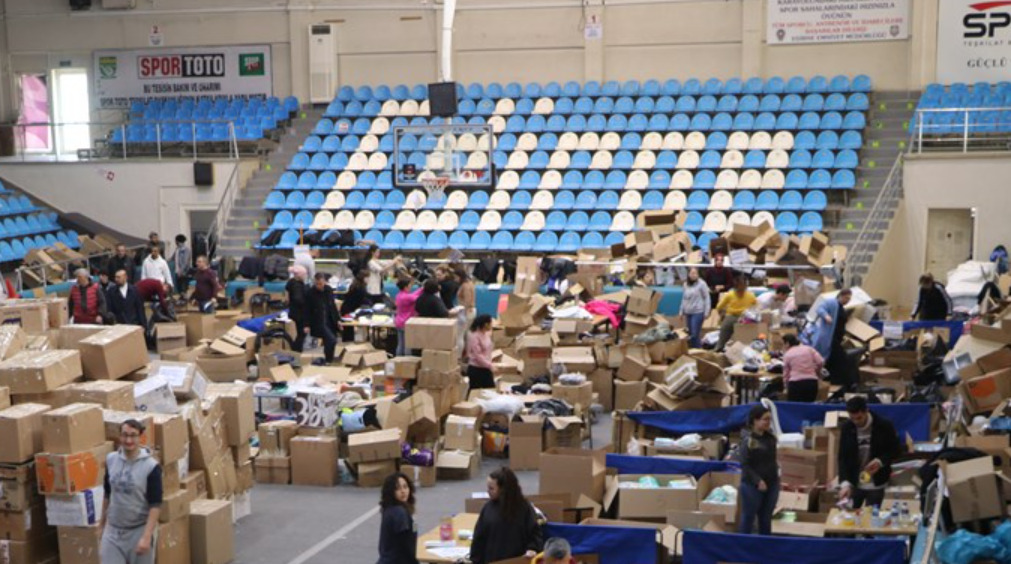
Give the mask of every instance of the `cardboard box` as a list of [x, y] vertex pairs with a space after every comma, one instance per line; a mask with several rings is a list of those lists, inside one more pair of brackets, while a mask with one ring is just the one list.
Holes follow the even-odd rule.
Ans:
[[457, 321], [453, 319], [442, 319], [415, 317], [408, 320], [406, 326], [406, 345], [408, 349], [430, 350], [454, 350], [457, 342]]
[[650, 316], [655, 314], [663, 295], [648, 288], [639, 287], [635, 287], [631, 289], [627, 303], [626, 308], [629, 313], [645, 316]]
[[991, 411], [1000, 404], [1001, 400], [1011, 395], [1011, 368], [1006, 368], [986, 374], [959, 383], [959, 391], [965, 400], [967, 410], [973, 414]]
[[551, 356], [551, 361], [553, 365], [560, 365], [565, 373], [580, 373], [587, 375], [595, 369], [597, 365], [592, 347], [558, 347], [553, 349]]
[[42, 503], [35, 482], [35, 471], [34, 462], [17, 465], [0, 465], [0, 511], [15, 512], [25, 511], [34, 505]]
[[437, 483], [437, 466], [425, 467], [405, 464], [401, 466], [400, 470], [412, 480], [416, 488], [421, 487], [434, 487]]
[[777, 449], [777, 460], [780, 466], [782, 484], [786, 484], [803, 486], [815, 483], [827, 483], [827, 462], [828, 454], [824, 452], [782, 447]]
[[206, 396], [207, 388], [209, 383], [205, 375], [198, 369], [196, 364], [191, 362], [173, 362], [160, 360], [151, 362], [148, 366], [149, 377], [163, 377], [168, 381], [176, 397], [183, 400], [192, 399], [202, 399]]
[[539, 415], [520, 415], [509, 423], [509, 466], [514, 470], [539, 470], [540, 455], [544, 448], [544, 418]]
[[296, 485], [311, 485], [331, 487], [337, 484], [339, 479], [338, 466], [338, 440], [327, 437], [295, 437], [290, 442], [292, 473], [292, 483]]
[[215, 320], [214, 316], [201, 313], [191, 312], [177, 314], [178, 320], [184, 324], [186, 328], [186, 346], [192, 347], [198, 345], [202, 339], [215, 339]]
[[604, 451], [566, 448], [551, 448], [540, 454], [539, 466], [539, 493], [543, 494], [554, 493], [570, 495], [573, 502], [582, 494], [597, 502], [603, 499], [605, 484], [606, 461]]
[[529, 297], [539, 293], [539, 258], [526, 256], [517, 258], [516, 272], [513, 293], [518, 296], [525, 297]]
[[608, 368], [598, 368], [589, 374], [589, 379], [591, 383], [593, 393], [597, 395], [598, 401], [606, 413], [614, 410], [614, 371]]
[[53, 454], [70, 454], [86, 450], [102, 444], [105, 440], [105, 431], [102, 410], [99, 406], [92, 404], [75, 403], [43, 414], [43, 449], [47, 452]]
[[191, 564], [226, 564], [234, 559], [234, 531], [232, 518], [233, 512], [231, 501], [213, 500], [197, 500], [191, 503], [189, 524], [190, 530]]
[[290, 456], [265, 456], [262, 454], [254, 460], [255, 481], [259, 483], [266, 483], [287, 485], [291, 483], [291, 460]]
[[65, 527], [87, 527], [99, 524], [102, 518], [104, 488], [100, 485], [69, 495], [47, 495], [45, 501], [48, 524], [52, 526]]
[[365, 462], [358, 465], [358, 478], [357, 483], [358, 487], [371, 488], [381, 487], [387, 476], [397, 471], [397, 460], [382, 460], [384, 461]]
[[1005, 515], [1005, 508], [999, 481], [994, 471], [992, 459], [988, 456], [955, 463], [941, 463], [944, 473], [949, 494], [948, 497], [953, 521], [957, 523], [994, 517], [1001, 517]]
[[[670, 475], [658, 474], [652, 475], [662, 486], [658, 488], [640, 489], [621, 488], [621, 483], [626, 482], [636, 483], [646, 475], [623, 474], [615, 477], [609, 481], [604, 500], [604, 506], [609, 507], [617, 501], [617, 514], [619, 518], [665, 519], [669, 510], [694, 510], [698, 508], [698, 485], [691, 475]], [[685, 482], [689, 487], [679, 488], [664, 487], [670, 481]]]
[[64, 400], [68, 403], [94, 403], [104, 408], [122, 411], [134, 411], [134, 383], [123, 381], [106, 381], [92, 381], [68, 384], [60, 389], [64, 396]]
[[0, 325], [19, 325], [28, 335], [41, 335], [46, 333], [50, 327], [48, 316], [48, 307], [43, 303], [26, 300], [8, 300], [0, 304]]
[[580, 406], [588, 409], [592, 403], [593, 387], [591, 382], [586, 382], [576, 386], [572, 386], [560, 384], [552, 384], [552, 397], [563, 400], [573, 407]]
[[706, 500], [713, 490], [725, 486], [730, 486], [739, 491], [741, 477], [740, 473], [726, 472], [709, 472], [699, 478], [697, 482], [698, 500], [698, 510], [706, 512], [722, 515], [726, 523], [737, 523], [738, 503], [728, 504], [711, 502]]
[[0, 463], [11, 464], [20, 464], [33, 458], [34, 454], [42, 450], [43, 440], [43, 414], [51, 409], [47, 405], [27, 403], [8, 408], [0, 412]]
[[425, 349], [422, 353], [420, 365], [420, 369], [428, 370], [438, 372], [449, 372], [459, 370], [460, 366], [459, 355], [458, 351], [454, 348], [453, 350], [439, 350]]
[[177, 562], [188, 562], [191, 557], [190, 534], [190, 526], [189, 519], [183, 518], [159, 525], [158, 529], [155, 561], [168, 563]]
[[130, 325], [117, 325], [81, 340], [79, 344], [81, 360], [85, 376], [90, 379], [107, 379], [116, 380], [146, 366], [148, 362], [147, 350], [142, 328]]
[[544, 435], [545, 448], [553, 448], [560, 447], [577, 449], [581, 447], [583, 439], [583, 421], [580, 417], [574, 416], [564, 416], [560, 417], [548, 417]]
[[179, 409], [174, 392], [169, 381], [162, 376], [154, 376], [135, 384], [134, 391], [134, 397], [135, 407], [137, 411], [149, 413], [160, 413], [173, 414], [178, 413]]
[[0, 410], [5, 409], [11, 406], [11, 400], [9, 388], [5, 387], [0, 387]]
[[78, 351], [57, 350], [53, 351], [23, 351], [6, 360], [0, 362], [0, 385], [8, 387], [11, 394], [25, 394], [50, 392], [82, 376], [81, 356]]
[[296, 422], [301, 426], [320, 428], [327, 428], [336, 425], [339, 417], [338, 408], [339, 395], [335, 389], [318, 387], [299, 386], [291, 388], [295, 393], [296, 415]]
[[480, 448], [480, 429], [477, 418], [449, 415], [445, 422], [444, 440], [444, 448], [448, 450], [456, 450], [475, 451]]
[[27, 336], [23, 330], [18, 325], [0, 325], [0, 360], [4, 360], [11, 357], [25, 349], [27, 342]]
[[407, 380], [413, 380], [417, 378], [420, 367], [422, 363], [422, 358], [411, 356], [405, 356], [403, 357], [396, 357], [392, 359], [394, 369], [393, 376], [395, 378]]
[[647, 368], [650, 364], [647, 351], [644, 346], [628, 347], [624, 352], [620, 366], [616, 374], [617, 378], [627, 382], [643, 380]]
[[[0, 539], [15, 541], [27, 541], [39, 538], [53, 532], [46, 522], [45, 505], [40, 504], [22, 512], [0, 513]], [[0, 540], [1, 548], [4, 541]]]
[[480, 452], [471, 452], [465, 451], [454, 450], [450, 451], [440, 451], [436, 464], [436, 471], [438, 480], [467, 480], [471, 479], [477, 475], [480, 469], [480, 463], [481, 459]]
[[182, 323], [157, 323], [155, 326], [155, 343], [157, 352], [162, 353], [171, 350], [182, 348], [186, 346], [186, 326]]
[[400, 429], [395, 428], [376, 431], [353, 434], [349, 436], [348, 443], [349, 450], [348, 461], [354, 463], [368, 462], [386, 460], [395, 460], [401, 458], [401, 444], [404, 440]]
[[167, 523], [175, 520], [184, 518], [189, 515], [189, 508], [190, 502], [194, 500], [192, 492], [180, 489], [174, 492], [164, 494], [159, 519], [160, 523]]
[[37, 484], [40, 493], [46, 495], [71, 495], [92, 488], [101, 487], [103, 479], [106, 457], [112, 450], [112, 443], [108, 441], [101, 445], [85, 451], [71, 454], [61, 454], [39, 453], [35, 457]]
[[227, 432], [227, 444], [231, 446], [248, 445], [249, 438], [255, 431], [255, 410], [252, 385], [239, 383], [241, 384], [210, 384], [208, 388], [208, 397], [213, 396], [221, 400]]
[[87, 527], [58, 527], [58, 541], [59, 553], [62, 560], [76, 564], [101, 564], [100, 555], [101, 536], [103, 532], [99, 526], [89, 526]]
[[248, 373], [246, 351], [239, 349], [233, 354], [222, 354], [215, 352], [209, 347], [199, 348], [199, 353], [195, 360], [198, 367], [210, 381], [228, 383], [238, 380], [246, 380]]
[[647, 387], [647, 381], [614, 381], [615, 390], [614, 395], [615, 395], [614, 410], [634, 410], [637, 404], [645, 398]]
[[258, 429], [261, 457], [263, 453], [268, 453], [272, 456], [280, 455], [285, 457], [289, 452], [290, 441], [297, 435], [298, 425], [293, 421], [281, 420], [262, 423]]
[[766, 323], [739, 323], [734, 326], [733, 340], [742, 343], [750, 343], [755, 340], [769, 336], [769, 325]]

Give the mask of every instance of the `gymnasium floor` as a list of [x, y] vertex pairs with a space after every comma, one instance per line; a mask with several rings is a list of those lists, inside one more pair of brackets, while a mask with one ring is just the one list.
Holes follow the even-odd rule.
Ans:
[[[362, 489], [352, 484], [326, 488], [257, 484], [252, 491], [252, 513], [235, 526], [236, 564], [324, 564], [343, 563], [366, 564], [376, 562], [380, 519], [378, 512], [379, 488]], [[484, 492], [486, 475], [496, 468], [507, 463], [507, 459], [483, 458], [481, 474], [468, 481], [440, 481], [434, 488], [423, 488], [418, 492], [416, 520], [420, 534], [437, 526], [441, 517], [461, 512], [465, 499], [473, 492]], [[599, 447], [610, 441], [610, 415], [603, 415], [592, 427], [594, 446]], [[517, 473], [525, 493], [536, 494], [538, 489], [538, 473], [533, 470]]]

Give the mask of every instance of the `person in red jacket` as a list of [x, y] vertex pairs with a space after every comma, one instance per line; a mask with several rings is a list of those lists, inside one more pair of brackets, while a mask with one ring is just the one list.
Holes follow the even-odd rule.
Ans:
[[138, 281], [135, 285], [137, 290], [143, 302], [152, 304], [165, 319], [171, 320], [175, 321], [175, 315], [168, 298], [168, 293], [167, 286], [161, 281], [157, 279], [145, 279]]
[[68, 305], [72, 322], [76, 324], [102, 324], [109, 318], [106, 307], [105, 292], [98, 284], [92, 281], [90, 273], [87, 269], [82, 268], [75, 271], [77, 283], [71, 287]]

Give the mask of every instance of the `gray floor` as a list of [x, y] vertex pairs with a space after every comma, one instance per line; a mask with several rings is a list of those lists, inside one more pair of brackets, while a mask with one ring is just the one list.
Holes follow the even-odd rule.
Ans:
[[[380, 519], [376, 511], [379, 489], [362, 489], [352, 485], [342, 485], [334, 488], [264, 485], [257, 485], [252, 491], [252, 513], [235, 526], [236, 562], [244, 564], [294, 564], [371, 563], [376, 561]], [[469, 481], [442, 481], [432, 488], [421, 489], [418, 494], [416, 519], [420, 533], [438, 526], [439, 519], [462, 511], [465, 498], [473, 492], [485, 491], [485, 476], [496, 467], [507, 464], [508, 460], [484, 458], [480, 475]], [[610, 441], [610, 416], [604, 415], [593, 426], [594, 446], [599, 447]], [[517, 472], [524, 491], [534, 495], [538, 490], [538, 472]]]

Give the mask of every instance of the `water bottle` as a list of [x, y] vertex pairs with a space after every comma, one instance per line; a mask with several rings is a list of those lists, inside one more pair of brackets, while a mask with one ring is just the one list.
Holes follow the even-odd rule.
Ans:
[[452, 519], [451, 517], [443, 517], [440, 524], [439, 530], [440, 540], [444, 542], [448, 542], [452, 541], [454, 537], [454, 533]]
[[872, 508], [871, 517], [871, 526], [875, 528], [881, 527], [881, 520], [879, 506], [875, 504]]
[[911, 519], [908, 502], [902, 501], [900, 509], [901, 521], [903, 525], [908, 525], [911, 523]]

